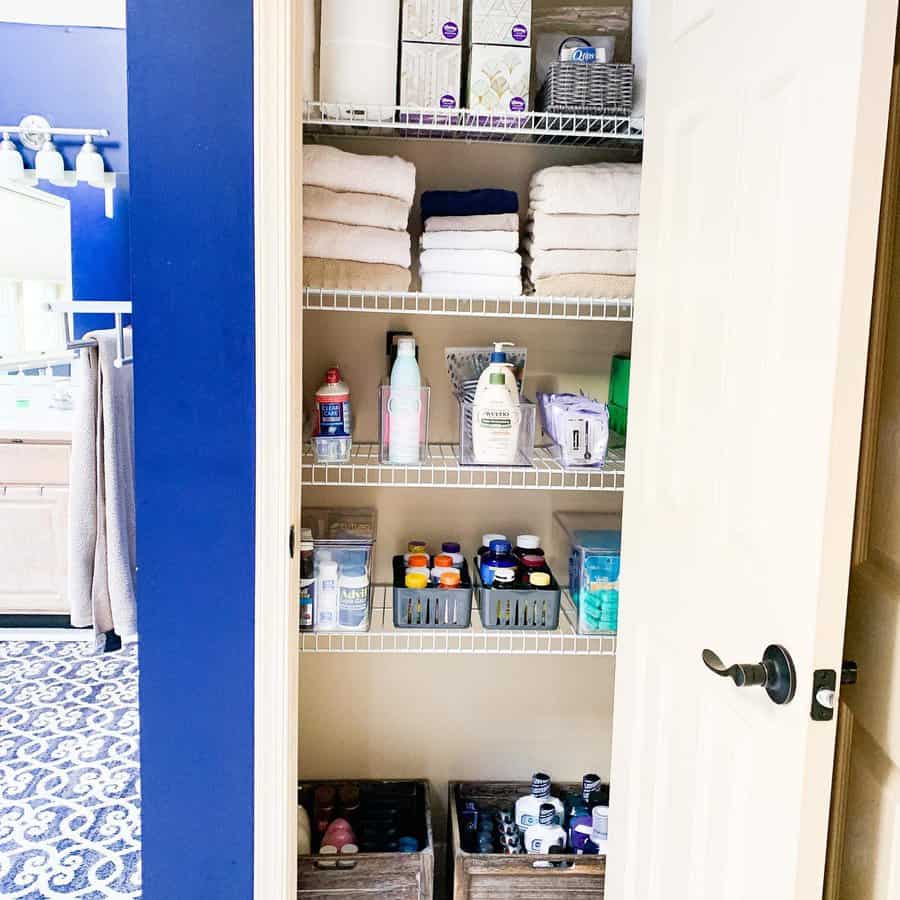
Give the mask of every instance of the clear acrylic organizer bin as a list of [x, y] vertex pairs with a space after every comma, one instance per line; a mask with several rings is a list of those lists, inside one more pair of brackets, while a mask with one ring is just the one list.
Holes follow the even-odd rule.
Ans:
[[475, 402], [467, 400], [460, 401], [460, 461], [462, 465], [473, 466], [502, 466], [529, 467], [533, 465], [536, 410], [535, 404], [523, 398], [519, 404], [519, 423], [517, 444], [514, 452], [509, 452], [502, 448], [500, 452], [493, 452], [485, 449], [481, 441], [476, 441], [473, 432]]
[[312, 617], [314, 631], [369, 631], [371, 617], [376, 521], [376, 510], [367, 508], [304, 508], [301, 515], [301, 526], [312, 530], [314, 579], [312, 595]]
[[555, 519], [564, 532], [570, 549], [569, 562], [569, 591], [578, 613], [577, 632], [583, 634], [616, 633], [618, 624], [620, 551], [621, 543], [620, 523], [617, 516], [582, 512], [557, 512]]
[[430, 404], [430, 387], [424, 386], [418, 388], [398, 387], [382, 384], [379, 389], [379, 456], [381, 464], [418, 466], [424, 463], [427, 457], [428, 432]]

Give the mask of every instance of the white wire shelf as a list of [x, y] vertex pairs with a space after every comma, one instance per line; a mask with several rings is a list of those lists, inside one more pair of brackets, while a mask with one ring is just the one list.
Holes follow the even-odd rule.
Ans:
[[392, 590], [391, 586], [376, 586], [374, 592], [371, 626], [369, 632], [300, 632], [299, 650], [304, 653], [404, 653], [455, 654], [614, 656], [616, 652], [617, 638], [615, 634], [578, 635], [576, 631], [577, 614], [568, 594], [564, 594], [558, 629], [554, 631], [498, 631], [484, 629], [477, 606], [472, 611], [472, 623], [469, 629], [431, 629], [395, 628], [393, 623]]
[[643, 117], [592, 115], [572, 113], [564, 114], [530, 111], [491, 116], [464, 109], [447, 109], [392, 106], [364, 106], [308, 101], [304, 105], [303, 125], [305, 135], [326, 134], [352, 136], [555, 144], [568, 146], [587, 145], [627, 144], [639, 150], [643, 135]]
[[430, 444], [428, 450], [428, 460], [419, 466], [401, 466], [380, 463], [378, 443], [362, 443], [353, 445], [350, 462], [344, 463], [317, 463], [313, 457], [311, 445], [305, 445], [302, 461], [302, 484], [308, 486], [368, 486], [406, 488], [532, 489], [578, 491], [624, 491], [624, 448], [609, 449], [605, 469], [565, 469], [547, 448], [536, 448], [533, 467], [463, 466], [459, 460], [459, 446], [451, 444]]
[[597, 298], [553, 297], [530, 295], [506, 298], [473, 298], [413, 292], [386, 292], [305, 287], [303, 293], [304, 309], [355, 312], [390, 313], [508, 318], [632, 322], [633, 302], [631, 298]]

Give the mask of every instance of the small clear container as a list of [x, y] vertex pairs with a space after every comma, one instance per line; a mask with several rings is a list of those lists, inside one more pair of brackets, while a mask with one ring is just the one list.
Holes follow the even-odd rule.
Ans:
[[323, 464], [338, 464], [350, 462], [352, 446], [352, 438], [348, 436], [313, 436], [311, 440], [316, 463]]
[[520, 418], [517, 445], [513, 453], [502, 450], [498, 453], [481, 451], [476, 453], [476, 444], [473, 434], [473, 426], [474, 402], [467, 400], [460, 401], [460, 461], [462, 465], [470, 465], [529, 467], [533, 465], [536, 410], [535, 404], [523, 398], [519, 404]]
[[565, 533], [570, 548], [569, 561], [569, 591], [578, 613], [577, 631], [581, 634], [616, 633], [618, 626], [619, 582], [621, 535], [619, 518], [613, 515], [558, 512], [554, 517]]
[[388, 383], [379, 387], [379, 455], [381, 464], [419, 466], [427, 460], [427, 453], [430, 401], [430, 387], [391, 387]]
[[301, 526], [312, 531], [314, 582], [312, 596], [312, 617], [314, 631], [368, 631], [370, 626], [372, 599], [372, 578], [374, 570], [374, 548], [376, 532], [376, 514], [373, 508], [304, 508], [301, 517]]

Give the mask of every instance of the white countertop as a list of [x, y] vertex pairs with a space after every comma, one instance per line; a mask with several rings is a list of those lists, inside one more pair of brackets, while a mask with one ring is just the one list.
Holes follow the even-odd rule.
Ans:
[[29, 405], [24, 408], [16, 406], [16, 400], [19, 395], [13, 385], [0, 383], [0, 441], [23, 440], [67, 441], [71, 439], [72, 426], [74, 414], [73, 410], [62, 410], [51, 407], [50, 402], [55, 386], [51, 383], [45, 383], [30, 385], [27, 394]]

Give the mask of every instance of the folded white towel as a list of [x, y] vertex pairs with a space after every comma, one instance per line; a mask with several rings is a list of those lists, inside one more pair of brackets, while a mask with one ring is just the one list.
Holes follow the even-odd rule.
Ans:
[[411, 241], [408, 233], [364, 226], [355, 226], [309, 219], [303, 219], [303, 256], [350, 260], [368, 263], [380, 263], [411, 268]]
[[526, 230], [534, 250], [576, 249], [621, 250], [632, 250], [637, 248], [639, 216], [551, 214], [535, 211], [532, 219], [526, 225]]
[[470, 274], [478, 274], [519, 277], [521, 273], [522, 261], [519, 253], [491, 250], [462, 250], [428, 249], [419, 254], [420, 273], [435, 272]]
[[474, 274], [455, 274], [439, 272], [428, 272], [421, 275], [421, 290], [425, 293], [445, 296], [477, 298], [508, 297], [516, 297], [522, 295], [522, 282], [520, 277]]
[[537, 211], [555, 214], [607, 215], [637, 215], [640, 211], [640, 193], [641, 165], [637, 163], [619, 163], [604, 162], [577, 166], [554, 166], [536, 172], [531, 179], [530, 204]]
[[519, 226], [519, 219], [517, 214], [513, 213], [503, 214], [475, 215], [467, 216], [432, 216], [425, 221], [425, 232], [452, 231], [511, 231], [518, 232]]
[[510, 231], [437, 231], [423, 234], [420, 239], [420, 246], [423, 250], [434, 249], [481, 250], [492, 250], [512, 252], [518, 251], [519, 245], [519, 237], [518, 232]]
[[637, 252], [632, 250], [548, 250], [536, 252], [532, 259], [526, 258], [526, 267], [530, 269], [531, 280], [564, 274], [590, 274], [635, 275], [636, 271]]
[[415, 165], [396, 156], [358, 155], [324, 145], [306, 144], [303, 148], [303, 183], [326, 188], [336, 191], [369, 193], [398, 198], [411, 206], [415, 190]]
[[405, 231], [408, 225], [409, 206], [405, 201], [385, 196], [352, 192], [338, 192], [310, 185], [303, 185], [303, 213], [306, 218], [355, 225], [366, 226]]

